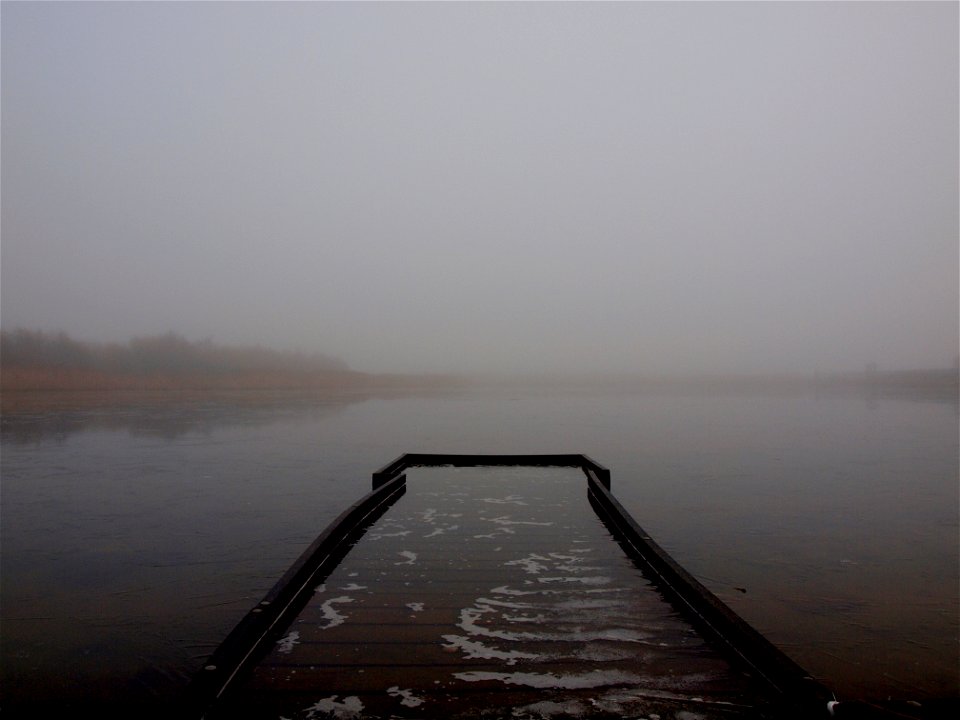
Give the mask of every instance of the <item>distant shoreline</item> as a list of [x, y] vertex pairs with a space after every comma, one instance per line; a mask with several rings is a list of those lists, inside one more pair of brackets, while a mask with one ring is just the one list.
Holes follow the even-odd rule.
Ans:
[[361, 391], [450, 385], [450, 377], [423, 375], [375, 374], [354, 371], [338, 358], [326, 354], [280, 351], [260, 346], [226, 346], [207, 341], [193, 342], [172, 332], [159, 336], [136, 338], [125, 344], [78, 341], [63, 333], [52, 334], [20, 328], [12, 331], [0, 330], [0, 391], [8, 398], [13, 394], [62, 392], [125, 393], [155, 392], [164, 393], [193, 393], [265, 390], [318, 392]]
[[363, 374], [351, 372], [321, 373], [298, 373], [266, 371], [172, 373], [168, 372], [139, 373], [109, 372], [89, 369], [30, 366], [13, 366], [0, 369], [0, 390], [5, 392], [18, 391], [70, 391], [93, 390], [99, 391], [124, 390], [235, 389], [281, 389], [287, 387], [339, 387], [362, 384], [367, 378]]
[[827, 388], [836, 387], [907, 388], [948, 390], [960, 388], [960, 370], [953, 368], [924, 369], [849, 373], [754, 373], [678, 374], [674, 375], [633, 373], [560, 374], [491, 375], [475, 378], [470, 381], [491, 385], [517, 386], [522, 385], [561, 385], [590, 387], [700, 389], [706, 390], [719, 389]]
[[248, 371], [170, 372], [110, 372], [90, 369], [26, 366], [4, 366], [0, 371], [0, 392], [93, 391], [193, 391], [274, 390], [358, 390], [451, 385], [457, 382], [449, 376], [371, 374], [347, 370], [330, 372], [270, 370]]
[[81, 369], [25, 367], [1, 367], [0, 372], [0, 415], [86, 409], [106, 407], [204, 403], [225, 403], [242, 406], [278, 402], [348, 402], [352, 399], [440, 393], [462, 386], [463, 382], [448, 376], [379, 375], [350, 371], [328, 373], [268, 371], [190, 373], [113, 373]]
[[0, 331], [0, 391], [5, 393], [70, 392], [207, 392], [264, 390], [321, 392], [432, 389], [456, 387], [489, 388], [549, 387], [696, 392], [742, 392], [794, 390], [875, 389], [882, 392], [916, 392], [941, 395], [958, 392], [960, 367], [880, 371], [873, 363], [858, 372], [656, 374], [642, 371], [601, 372], [447, 373], [368, 373], [354, 370], [337, 357], [317, 352], [307, 353], [271, 349], [263, 346], [232, 346], [216, 344], [209, 340], [191, 341], [175, 333], [131, 339], [127, 344], [80, 341], [60, 332], [55, 334], [22, 328]]
[[167, 370], [134, 372], [110, 371], [82, 368], [17, 365], [0, 367], [0, 392], [78, 391], [277, 390], [354, 390], [383, 388], [475, 386], [504, 387], [526, 386], [617, 387], [695, 389], [832, 388], [843, 387], [960, 390], [960, 372], [953, 368], [860, 373], [698, 375], [584, 374], [503, 375], [377, 374], [348, 370], [325, 371], [272, 369], [252, 370], [216, 370], [179, 372]]

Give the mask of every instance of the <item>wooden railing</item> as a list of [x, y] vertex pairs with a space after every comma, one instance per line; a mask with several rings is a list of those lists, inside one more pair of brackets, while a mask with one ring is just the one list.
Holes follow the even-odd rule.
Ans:
[[451, 466], [458, 467], [501, 466], [540, 467], [577, 467], [593, 473], [606, 488], [610, 489], [610, 471], [584, 454], [440, 454], [407, 453], [397, 458], [373, 473], [373, 488], [375, 489], [411, 467]]
[[206, 662], [187, 690], [183, 717], [204, 717], [240, 673], [257, 662], [273, 644], [278, 632], [293, 620], [311, 597], [313, 588], [323, 581], [339, 563], [359, 537], [406, 491], [406, 477], [402, 473], [362, 498], [338, 516], [308, 547], [259, 603], [249, 611]]
[[313, 588], [324, 580], [362, 534], [406, 491], [406, 469], [418, 467], [450, 466], [457, 467], [507, 466], [530, 467], [578, 467], [586, 474], [589, 503], [617, 541], [650, 580], [732, 660], [776, 690], [783, 699], [784, 718], [828, 718], [828, 705], [835, 706], [834, 695], [747, 623], [658, 546], [611, 493], [610, 470], [583, 454], [498, 455], [408, 453], [400, 456], [372, 474], [372, 491], [340, 515], [307, 549], [257, 606], [250, 611], [209, 659], [188, 692], [189, 711], [184, 717], [203, 717], [243, 670], [256, 663], [311, 597]]
[[661, 548], [614, 497], [605, 483], [587, 471], [590, 505], [634, 562], [684, 616], [717, 645], [723, 654], [755, 676], [764, 680], [781, 695], [785, 718], [815, 718], [828, 716], [828, 704], [836, 700], [831, 692], [739, 616]]

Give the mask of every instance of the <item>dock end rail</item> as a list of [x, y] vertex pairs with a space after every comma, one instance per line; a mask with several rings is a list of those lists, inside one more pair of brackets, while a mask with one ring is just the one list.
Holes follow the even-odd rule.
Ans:
[[444, 466], [463, 467], [504, 466], [553, 467], [577, 467], [584, 471], [588, 476], [592, 473], [603, 486], [610, 490], [610, 470], [584, 454], [447, 454], [425, 453], [404, 453], [372, 474], [372, 486], [374, 490], [385, 484], [411, 467], [440, 467]]

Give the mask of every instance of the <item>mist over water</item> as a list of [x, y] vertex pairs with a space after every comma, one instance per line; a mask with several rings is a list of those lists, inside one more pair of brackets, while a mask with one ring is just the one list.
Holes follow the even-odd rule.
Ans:
[[190, 340], [330, 354], [361, 371], [699, 373], [843, 372], [955, 366], [958, 343], [958, 10], [955, 3], [106, 3], [4, 3], [2, 10], [2, 327], [66, 332], [82, 340], [118, 342], [175, 331]]

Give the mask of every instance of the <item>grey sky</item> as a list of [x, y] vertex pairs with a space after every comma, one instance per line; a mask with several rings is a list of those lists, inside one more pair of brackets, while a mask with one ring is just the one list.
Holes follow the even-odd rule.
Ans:
[[365, 370], [825, 371], [948, 365], [958, 353], [958, 3], [431, 3], [2, 3], [2, 326], [66, 331], [80, 339], [111, 340], [174, 330], [194, 339], [325, 351]]

